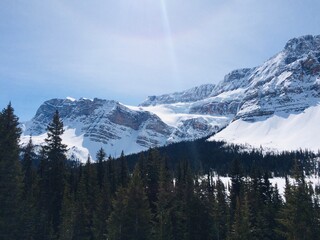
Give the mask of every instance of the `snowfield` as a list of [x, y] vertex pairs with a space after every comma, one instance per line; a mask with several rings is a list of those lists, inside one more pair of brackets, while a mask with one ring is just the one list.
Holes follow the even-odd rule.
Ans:
[[[236, 144], [248, 144], [256, 148], [262, 147], [267, 149], [280, 151], [287, 150], [308, 149], [314, 151], [318, 151], [320, 148], [320, 126], [319, 122], [320, 116], [320, 104], [307, 109], [301, 113], [284, 115], [275, 115], [269, 118], [253, 122], [246, 121], [239, 119], [233, 122], [224, 129], [209, 139], [209, 141], [217, 140], [218, 141], [224, 141]], [[315, 140], [319, 138], [319, 142]]]

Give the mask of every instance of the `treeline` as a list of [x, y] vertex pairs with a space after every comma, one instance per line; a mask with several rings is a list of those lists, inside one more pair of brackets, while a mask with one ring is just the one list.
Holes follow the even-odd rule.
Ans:
[[[62, 239], [67, 240], [98, 239], [125, 240], [136, 239], [143, 240], [164, 239], [168, 240], [217, 239], [247, 239], [320, 239], [320, 222], [319, 193], [318, 188], [313, 189], [305, 179], [304, 168], [300, 161], [296, 161], [291, 175], [295, 180], [290, 182], [287, 178], [284, 199], [279, 194], [278, 188], [269, 183], [270, 172], [262, 172], [257, 168], [251, 168], [250, 175], [246, 175], [241, 161], [234, 159], [229, 170], [230, 184], [226, 187], [220, 179], [214, 180], [210, 171], [204, 175], [194, 171], [189, 162], [183, 159], [176, 164], [174, 170], [170, 169], [168, 159], [159, 154], [158, 150], [152, 150], [145, 154], [141, 154], [131, 173], [123, 155], [118, 159], [107, 158], [103, 149], [99, 150], [96, 157], [97, 162], [93, 164], [90, 159], [84, 164], [68, 161], [65, 156], [66, 147], [62, 142], [63, 124], [57, 111], [47, 129], [47, 137], [39, 157], [35, 155], [32, 139], [21, 153], [19, 146], [20, 131], [18, 120], [10, 104], [0, 114], [0, 239], [24, 239], [29, 240]], [[38, 165], [33, 164], [36, 158], [41, 159]]]
[[[196, 172], [202, 172], [204, 174], [213, 170], [220, 175], [226, 175], [229, 173], [233, 160], [237, 159], [241, 162], [242, 168], [245, 174], [250, 174], [252, 170], [258, 168], [262, 171], [270, 171], [276, 176], [283, 177], [290, 173], [290, 171], [294, 166], [295, 160], [299, 159], [305, 170], [307, 175], [315, 174], [319, 175], [320, 171], [319, 164], [319, 153], [315, 153], [306, 149], [304, 150], [276, 152], [264, 152], [263, 149], [254, 149], [250, 150], [242, 146], [230, 144], [220, 141], [207, 141], [207, 138], [203, 138], [192, 141], [184, 141], [157, 148], [160, 154], [168, 159], [169, 169], [174, 170], [182, 159], [189, 162], [191, 168]], [[133, 154], [126, 156], [129, 168], [134, 169], [135, 164], [138, 162], [142, 154], [149, 155], [148, 151], [146, 151], [141, 153]]]

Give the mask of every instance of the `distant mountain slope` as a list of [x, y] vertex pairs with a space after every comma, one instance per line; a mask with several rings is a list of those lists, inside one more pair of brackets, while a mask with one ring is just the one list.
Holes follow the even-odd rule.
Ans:
[[[58, 110], [63, 121], [66, 130], [63, 136], [63, 140], [69, 147], [69, 157], [75, 157], [85, 162], [89, 154], [94, 158], [97, 151], [102, 147], [109, 154], [115, 157], [119, 156], [122, 151], [126, 154], [137, 152], [158, 146], [162, 146], [168, 143], [194, 139], [209, 135], [219, 130], [222, 124], [226, 125], [229, 119], [225, 117], [216, 117], [198, 114], [187, 114], [183, 116], [175, 115], [174, 123], [170, 125], [165, 122], [157, 115], [142, 108], [136, 107], [125, 106], [115, 101], [104, 100], [96, 98], [92, 100], [86, 99], [73, 100], [68, 99], [52, 99], [47, 101], [40, 106], [34, 118], [23, 125], [23, 130], [22, 143], [26, 144], [31, 135], [35, 144], [39, 145], [43, 144], [46, 134], [46, 127], [51, 122], [54, 112]], [[165, 114], [169, 119], [171, 114]]]
[[212, 140], [218, 140], [236, 144], [249, 144], [254, 147], [258, 148], [263, 147], [267, 150], [289, 150], [308, 149], [317, 152], [320, 148], [320, 126], [319, 122], [320, 116], [320, 106], [316, 105], [308, 108], [300, 113], [296, 113], [281, 115], [276, 114], [266, 119], [256, 121], [252, 122], [239, 119], [233, 122], [223, 130], [209, 139]]
[[142, 106], [152, 106], [162, 104], [170, 104], [180, 102], [192, 102], [204, 99], [205, 98], [209, 97], [213, 90], [215, 86], [216, 85], [210, 84], [206, 84], [200, 86], [189, 89], [185, 91], [172, 93], [173, 94], [166, 94], [158, 96], [149, 96], [144, 102], [139, 105]]
[[224, 140], [229, 142], [245, 144], [246, 143], [256, 147], [262, 146], [274, 149], [285, 150], [291, 150], [301, 148], [307, 148], [317, 151], [320, 147], [320, 128], [318, 123], [320, 115], [319, 114], [320, 108], [319, 104], [320, 100], [320, 36], [306, 36], [298, 38], [292, 39], [286, 44], [285, 49], [259, 67], [255, 68], [250, 77], [248, 85], [245, 91], [245, 95], [233, 122], [227, 127], [216, 135], [211, 138], [213, 140]]
[[64, 137], [70, 148], [69, 154], [73, 154], [84, 161], [89, 153], [94, 157], [98, 149], [102, 147], [113, 156], [119, 156], [122, 150], [127, 154], [141, 151], [153, 147], [165, 145], [169, 143], [196, 139], [215, 134], [211, 139], [251, 145], [269, 147], [273, 149], [287, 149], [308, 148], [315, 150], [319, 148], [317, 143], [320, 133], [317, 121], [319, 117], [320, 85], [320, 36], [313, 36], [309, 35], [289, 40], [284, 49], [261, 65], [253, 68], [235, 70], [225, 76], [223, 80], [216, 85], [210, 84], [203, 85], [180, 92], [149, 97], [137, 107], [133, 106], [126, 106], [115, 101], [96, 99], [91, 100], [85, 99], [74, 100], [70, 99], [52, 99], [41, 105], [33, 119], [24, 124], [24, 134], [22, 138], [24, 144], [32, 134], [34, 141], [39, 144], [43, 142], [46, 126], [50, 121], [55, 110], [59, 110], [66, 129]]
[[143, 111], [134, 111], [124, 106], [117, 102], [98, 99], [91, 100], [87, 99], [81, 99], [77, 101], [72, 101], [68, 99], [52, 99], [41, 105], [33, 119], [25, 124], [24, 140], [31, 134], [37, 143], [41, 143], [45, 135], [46, 127], [50, 122], [55, 111], [58, 110], [66, 128], [66, 132], [63, 137], [65, 141], [71, 149], [72, 154], [84, 161], [87, 157], [89, 153], [94, 157], [99, 148], [103, 147], [110, 155], [119, 156], [122, 150], [128, 153], [136, 152], [147, 148], [165, 144], [172, 131], [170, 127], [163, 123], [159, 117], [149, 112]]

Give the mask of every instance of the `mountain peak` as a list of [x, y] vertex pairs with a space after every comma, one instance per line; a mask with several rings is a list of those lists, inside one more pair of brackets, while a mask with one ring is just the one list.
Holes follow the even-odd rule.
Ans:
[[316, 36], [310, 35], [306, 35], [297, 38], [293, 38], [288, 41], [285, 46], [285, 50], [290, 52], [294, 52], [298, 54], [302, 54], [307, 53], [310, 51], [319, 51], [320, 49], [320, 35], [314, 35]]
[[242, 68], [244, 69], [240, 69], [234, 70], [227, 74], [222, 81], [218, 84], [217, 85], [215, 89], [211, 94], [212, 96], [217, 95], [223, 92], [230, 91], [241, 88], [244, 88], [248, 86], [249, 82], [249, 77], [253, 71], [255, 69], [253, 68]]
[[180, 92], [176, 92], [169, 94], [165, 94], [157, 96], [149, 96], [144, 102], [139, 105], [141, 106], [152, 106], [162, 104], [169, 104], [181, 102], [189, 102], [201, 100], [208, 97], [212, 92], [215, 86], [214, 84], [205, 84]]

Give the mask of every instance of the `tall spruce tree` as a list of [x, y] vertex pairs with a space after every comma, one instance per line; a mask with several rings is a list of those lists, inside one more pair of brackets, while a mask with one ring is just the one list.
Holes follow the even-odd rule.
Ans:
[[243, 175], [240, 163], [238, 159], [234, 159], [236, 160], [233, 160], [230, 172], [231, 181], [230, 198], [230, 214], [231, 222], [233, 222], [237, 204], [237, 201], [242, 197], [241, 195], [243, 191], [243, 185], [244, 187], [243, 180]]
[[293, 174], [295, 181], [291, 185], [287, 179], [286, 184], [285, 194], [286, 202], [280, 212], [280, 216], [278, 219], [279, 227], [278, 232], [284, 237], [289, 240], [302, 239], [315, 239], [319, 238], [319, 220], [317, 217], [316, 206], [313, 200], [313, 188], [306, 183], [304, 174], [302, 166], [296, 161], [293, 172]]
[[22, 179], [21, 167], [19, 160], [19, 141], [21, 130], [19, 127], [18, 117], [14, 113], [11, 103], [0, 113], [0, 239], [4, 239], [8, 240], [21, 238], [20, 234], [22, 230], [22, 225], [20, 217], [21, 210], [20, 205], [21, 207]]
[[179, 163], [176, 176], [175, 189], [175, 194], [174, 209], [175, 213], [173, 219], [173, 227], [175, 228], [174, 235], [174, 240], [179, 240], [190, 239], [191, 235], [192, 222], [191, 215], [191, 211], [189, 211], [192, 207], [192, 201], [194, 197], [194, 181], [193, 177], [194, 177], [188, 162], [184, 160]]
[[106, 186], [104, 186], [108, 189], [109, 193], [113, 196], [116, 193], [117, 189], [117, 183], [118, 185], [117, 177], [116, 162], [110, 155], [108, 158], [108, 161], [106, 161], [106, 165], [105, 180]]
[[212, 239], [215, 235], [213, 226], [213, 222], [211, 202], [212, 198], [209, 197], [212, 190], [207, 191], [210, 184], [207, 179], [203, 179], [200, 185], [199, 180], [199, 176], [195, 176], [195, 181], [194, 193], [191, 199], [190, 203], [189, 216], [190, 218], [189, 223], [190, 235], [189, 239], [195, 239], [193, 240], [202, 239]]
[[214, 203], [214, 224], [216, 224], [215, 237], [214, 239], [223, 240], [221, 239], [226, 239], [228, 231], [228, 226], [229, 226], [228, 222], [229, 212], [228, 213], [227, 195], [225, 191], [225, 187], [223, 183], [219, 177], [216, 183], [216, 197]]
[[254, 239], [252, 235], [251, 233], [250, 235], [251, 229], [250, 230], [249, 210], [249, 206], [247, 197], [243, 198], [242, 200], [238, 197], [236, 201], [236, 208], [234, 216], [234, 220], [232, 225], [230, 234], [229, 239], [232, 240], [249, 240]]
[[103, 164], [105, 160], [106, 156], [106, 154], [102, 147], [100, 148], [96, 155], [96, 159], [97, 165], [96, 163], [97, 169], [97, 177], [99, 188], [101, 189], [103, 184], [104, 176], [105, 173], [104, 168], [104, 164]]
[[121, 188], [117, 191], [116, 197], [113, 203], [113, 211], [110, 216], [108, 223], [108, 230], [109, 234], [108, 239], [115, 240], [133, 240], [137, 239], [142, 240], [146, 240], [150, 239], [151, 235], [151, 216], [148, 198], [147, 198], [141, 178], [139, 169], [135, 168], [132, 178], [129, 184], [127, 189]]
[[125, 187], [126, 187], [129, 181], [129, 172], [127, 164], [127, 160], [125, 158], [124, 153], [122, 150], [121, 155], [119, 161], [120, 161], [119, 174], [119, 182], [120, 186]]
[[[104, 239], [107, 234], [107, 220], [110, 214], [111, 204], [111, 184], [109, 176], [110, 172], [110, 163], [106, 162], [105, 161], [106, 154], [102, 148], [97, 152], [97, 164], [96, 162], [97, 168], [97, 175], [98, 187], [95, 198], [96, 208], [94, 212], [93, 225], [94, 239]], [[111, 161], [113, 160], [108, 159]]]
[[147, 181], [147, 193], [150, 203], [152, 210], [155, 210], [155, 206], [154, 204], [157, 200], [158, 189], [159, 179], [159, 174], [160, 164], [162, 160], [161, 159], [160, 153], [155, 149], [153, 149], [148, 156], [147, 165], [147, 174], [148, 172]]
[[29, 142], [23, 150], [22, 159], [21, 164], [22, 162], [23, 180], [23, 189], [22, 196], [24, 200], [23, 203], [24, 207], [23, 208], [22, 218], [24, 219], [25, 227], [23, 233], [24, 239], [33, 239], [33, 235], [35, 234], [36, 218], [36, 203], [38, 195], [37, 175], [35, 167], [33, 165], [36, 156], [34, 151], [34, 147], [31, 136]]
[[24, 199], [34, 198], [34, 190], [36, 183], [36, 170], [34, 166], [33, 165], [36, 155], [34, 151], [34, 147], [31, 136], [28, 143], [23, 150], [22, 159], [21, 164], [22, 162], [23, 182], [23, 193]]
[[46, 205], [41, 207], [45, 209], [45, 213], [48, 226], [46, 228], [53, 232], [53, 235], [58, 235], [59, 226], [61, 222], [61, 213], [64, 189], [65, 189], [66, 171], [66, 156], [67, 146], [62, 143], [62, 139], [61, 137], [64, 132], [62, 119], [60, 119], [59, 112], [55, 111], [52, 122], [48, 125], [47, 130], [47, 137], [45, 140], [46, 145], [43, 148], [43, 156], [42, 163], [43, 167], [41, 190], [42, 198], [43, 196], [42, 203]]
[[164, 160], [160, 164], [159, 183], [159, 187], [156, 205], [155, 226], [154, 224], [155, 237], [153, 237], [157, 240], [169, 240], [173, 239], [172, 217], [173, 213], [173, 195], [174, 189], [173, 182], [173, 178], [170, 173], [167, 164], [168, 163]]
[[86, 239], [94, 239], [93, 219], [96, 209], [97, 192], [98, 187], [96, 171], [95, 172], [96, 168], [92, 165], [89, 157], [84, 167], [83, 172], [81, 176], [78, 190], [76, 194], [76, 214], [74, 226], [74, 234], [75, 239], [83, 240]]
[[63, 198], [61, 214], [62, 221], [59, 227], [59, 240], [70, 240], [74, 239], [74, 234], [75, 218], [76, 212], [73, 195], [69, 186], [69, 184], [66, 184], [64, 193]]
[[135, 169], [131, 180], [128, 186], [127, 194], [128, 198], [127, 208], [128, 224], [128, 232], [129, 234], [127, 239], [135, 239], [146, 240], [150, 239], [151, 233], [151, 215], [149, 202], [139, 173], [139, 169]]
[[127, 226], [128, 221], [127, 217], [127, 206], [128, 202], [127, 189], [121, 188], [116, 192], [115, 197], [112, 203], [112, 211], [108, 220], [107, 224], [108, 234], [108, 238], [106, 239], [115, 240], [126, 240], [127, 238], [128, 233]]

